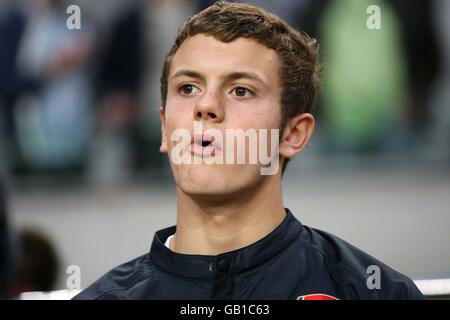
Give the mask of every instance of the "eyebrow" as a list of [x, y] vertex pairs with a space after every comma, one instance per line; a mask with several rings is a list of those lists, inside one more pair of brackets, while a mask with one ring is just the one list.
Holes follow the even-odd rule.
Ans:
[[[237, 72], [231, 72], [221, 76], [221, 79], [227, 81], [243, 79], [248, 79], [256, 81], [264, 85], [267, 85], [265, 81], [258, 75], [257, 74], [252, 72], [247, 72], [239, 71]], [[204, 81], [205, 81], [205, 76], [198, 72], [193, 70], [185, 69], [181, 69], [177, 71], [171, 76], [171, 79], [178, 77], [186, 76]]]

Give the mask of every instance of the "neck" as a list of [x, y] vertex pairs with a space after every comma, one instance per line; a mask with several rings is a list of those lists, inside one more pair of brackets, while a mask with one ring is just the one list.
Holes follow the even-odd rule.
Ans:
[[281, 188], [281, 179], [273, 176], [247, 192], [240, 192], [236, 195], [225, 200], [217, 201], [209, 201], [188, 195], [177, 187], [177, 230], [175, 236], [171, 239], [170, 248], [176, 252], [186, 254], [214, 255], [235, 250], [249, 245], [264, 237], [280, 225], [286, 215], [282, 201]]

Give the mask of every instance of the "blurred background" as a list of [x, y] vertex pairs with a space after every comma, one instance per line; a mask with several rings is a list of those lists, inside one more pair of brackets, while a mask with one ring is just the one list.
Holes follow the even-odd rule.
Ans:
[[[215, 2], [200, 0], [71, 0], [1, 0], [0, 5], [0, 297], [16, 297], [22, 292], [67, 289], [68, 267], [74, 265], [81, 269], [81, 289], [86, 287], [110, 269], [148, 251], [155, 231], [175, 223], [176, 207], [175, 188], [166, 157], [159, 153], [160, 132], [159, 115], [160, 97], [159, 80], [163, 62], [181, 23], [188, 17]], [[324, 68], [322, 75], [323, 89], [315, 113], [318, 123], [314, 137], [306, 150], [289, 164], [284, 180], [285, 203], [304, 224], [336, 234], [413, 279], [450, 278], [450, 18], [450, 0], [262, 0], [247, 1], [276, 13], [297, 29], [305, 31], [319, 40]], [[81, 10], [81, 29], [69, 30], [66, 25], [69, 4], [77, 4]], [[369, 30], [367, 7], [374, 4], [381, 8], [381, 30]]]

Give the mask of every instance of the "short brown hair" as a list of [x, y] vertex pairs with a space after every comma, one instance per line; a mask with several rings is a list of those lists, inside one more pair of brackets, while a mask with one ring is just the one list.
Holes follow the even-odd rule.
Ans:
[[[317, 41], [309, 36], [294, 29], [279, 17], [255, 6], [245, 4], [231, 3], [223, 1], [219, 1], [197, 14], [192, 16], [183, 24], [179, 30], [174, 43], [165, 60], [161, 78], [161, 86], [162, 106], [165, 107], [168, 89], [168, 77], [172, 60], [178, 49], [186, 39], [197, 34], [204, 34], [212, 36], [218, 40], [227, 43], [239, 38], [252, 39], [265, 46], [276, 51], [281, 61], [280, 73], [280, 82], [282, 87], [280, 101], [282, 109], [282, 122], [280, 127], [284, 128], [288, 119], [302, 113], [309, 113], [313, 111], [320, 86], [319, 73], [320, 67]], [[283, 164], [284, 171], [288, 159]]]

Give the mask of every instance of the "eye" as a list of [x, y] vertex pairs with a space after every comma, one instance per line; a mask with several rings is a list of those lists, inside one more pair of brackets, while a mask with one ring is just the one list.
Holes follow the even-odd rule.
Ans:
[[183, 94], [184, 95], [189, 95], [196, 91], [197, 90], [199, 89], [195, 86], [191, 84], [184, 84], [179, 88], [179, 92]]
[[248, 98], [253, 96], [255, 94], [252, 91], [244, 87], [237, 87], [233, 89], [235, 96], [242, 98]]

